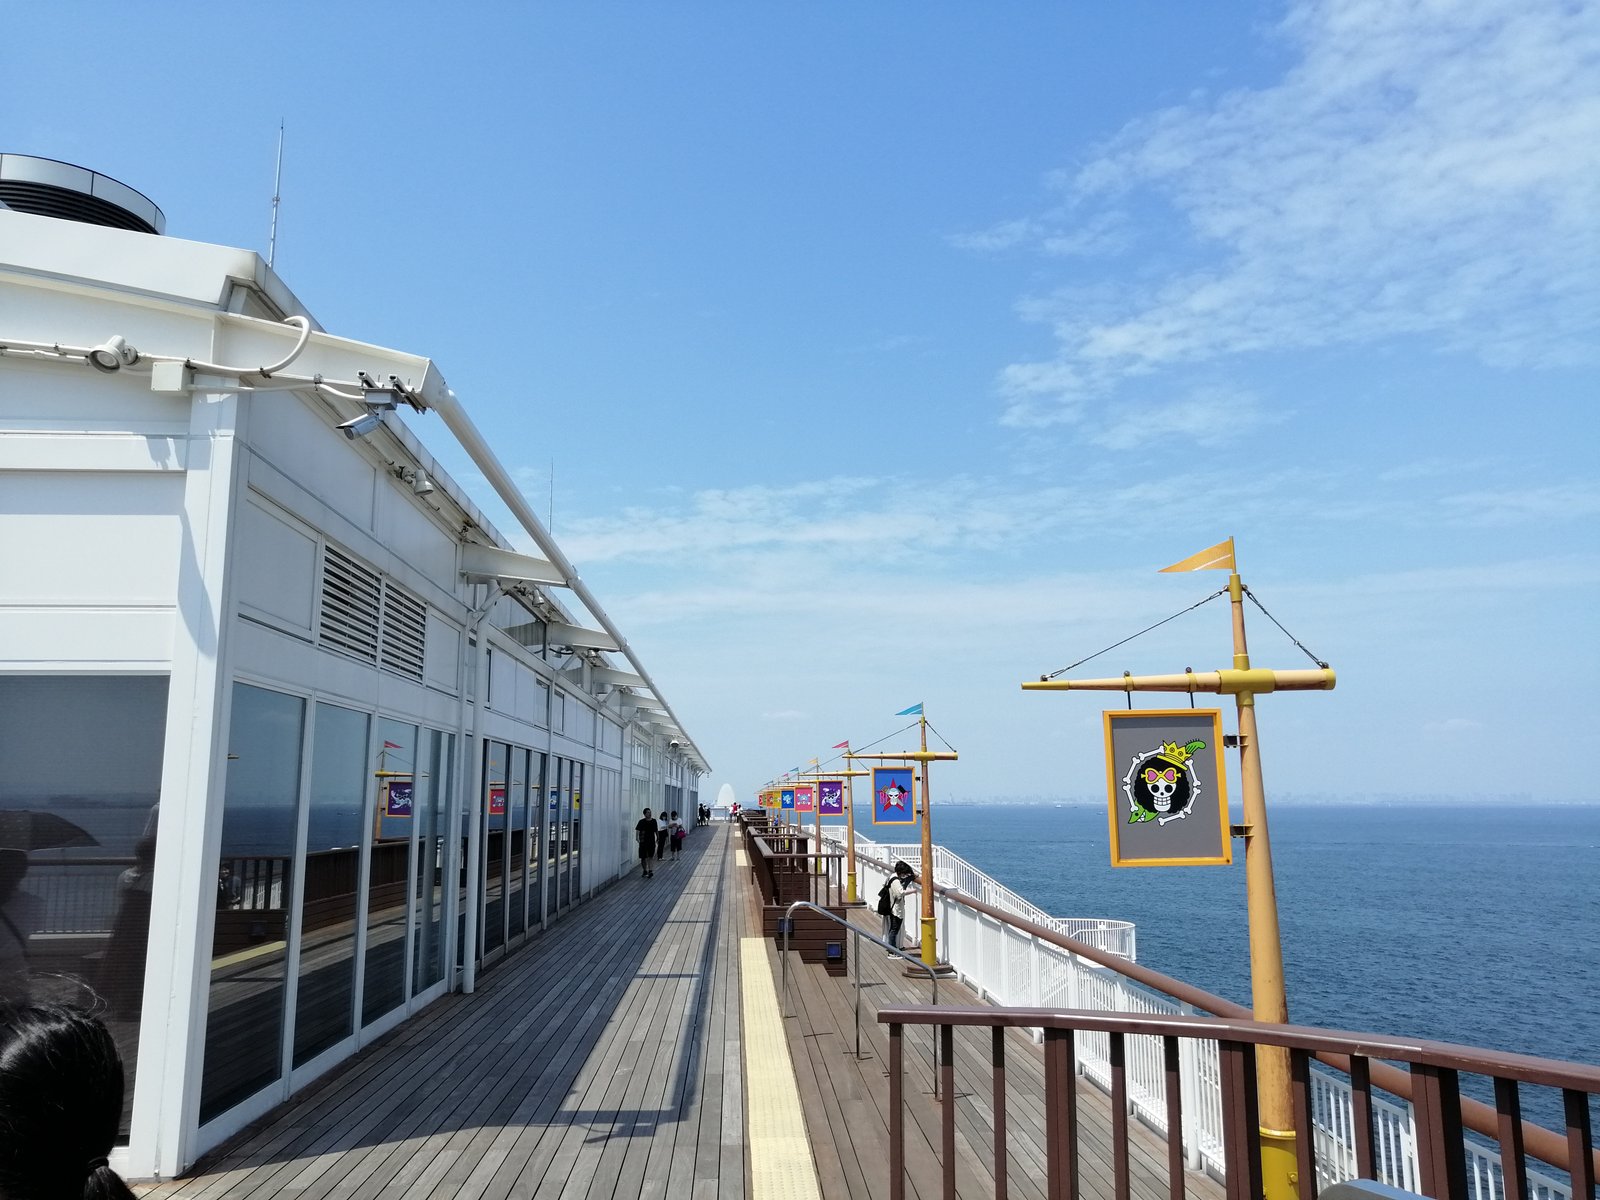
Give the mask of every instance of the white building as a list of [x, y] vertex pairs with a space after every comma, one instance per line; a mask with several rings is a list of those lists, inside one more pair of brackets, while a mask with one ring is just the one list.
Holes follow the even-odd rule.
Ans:
[[[254, 252], [165, 238], [156, 206], [113, 180], [51, 161], [4, 154], [0, 159], [0, 309], [0, 993], [82, 1003], [99, 996], [133, 1081], [117, 1166], [134, 1177], [169, 1176], [362, 1046], [521, 945], [538, 954], [537, 931], [629, 868], [639, 808], [695, 809], [706, 761], [632, 651], [529, 509], [428, 359], [327, 334]], [[455, 435], [516, 515], [542, 558], [517, 554], [426, 451], [417, 434]]]

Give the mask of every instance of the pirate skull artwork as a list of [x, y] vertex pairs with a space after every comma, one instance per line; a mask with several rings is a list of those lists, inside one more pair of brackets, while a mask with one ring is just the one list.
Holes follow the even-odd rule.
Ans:
[[1162, 826], [1188, 816], [1201, 789], [1191, 767], [1190, 759], [1207, 745], [1203, 740], [1192, 740], [1180, 746], [1175, 742], [1166, 742], [1154, 749], [1135, 755], [1122, 784], [1129, 806], [1128, 824], [1156, 821]]

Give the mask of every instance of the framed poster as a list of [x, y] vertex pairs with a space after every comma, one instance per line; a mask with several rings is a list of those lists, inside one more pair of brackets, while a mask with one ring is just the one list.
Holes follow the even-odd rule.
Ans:
[[1111, 863], [1115, 866], [1216, 865], [1232, 862], [1230, 819], [1226, 787], [1220, 709], [1104, 711]]
[[843, 782], [839, 780], [823, 780], [818, 785], [818, 796], [820, 813], [824, 816], [844, 814]]
[[780, 809], [793, 811], [795, 807], [795, 790], [792, 788], [783, 788], [780, 793]]
[[898, 767], [874, 767], [872, 771], [873, 824], [914, 824], [917, 819], [912, 791], [913, 783], [913, 770], [910, 766]]
[[506, 812], [506, 787], [502, 784], [490, 784], [488, 799], [488, 812], [490, 816], [504, 816]]
[[794, 790], [794, 808], [797, 813], [810, 813], [814, 811], [814, 790], [813, 785], [797, 785]]
[[383, 815], [387, 818], [410, 818], [413, 814], [414, 784], [412, 780], [391, 779], [386, 782]]

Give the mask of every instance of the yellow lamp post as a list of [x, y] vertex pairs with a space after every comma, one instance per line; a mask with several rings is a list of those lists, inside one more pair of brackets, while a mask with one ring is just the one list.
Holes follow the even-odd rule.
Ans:
[[[1253, 1017], [1262, 1022], [1288, 1023], [1281, 943], [1255, 709], [1255, 695], [1277, 691], [1334, 689], [1337, 677], [1329, 667], [1282, 671], [1250, 667], [1242, 602], [1245, 589], [1237, 569], [1232, 538], [1162, 570], [1169, 572], [1214, 569], [1228, 569], [1233, 639], [1233, 669], [1220, 671], [1086, 680], [1042, 680], [1023, 682], [1023, 690], [1052, 691], [1082, 690], [1211, 693], [1236, 697], [1244, 824], [1235, 831], [1245, 842]], [[1286, 1049], [1262, 1046], [1257, 1049], [1257, 1081], [1264, 1190], [1268, 1200], [1294, 1200], [1298, 1193], [1290, 1066]]]
[[920, 741], [920, 750], [894, 753], [848, 754], [848, 760], [882, 760], [915, 762], [921, 765], [922, 797], [921, 847], [923, 870], [923, 885], [920, 889], [921, 959], [926, 966], [938, 970], [941, 966], [937, 957], [936, 931], [932, 878], [933, 858], [929, 775], [932, 761], [955, 761], [959, 758], [955, 751], [929, 751], [927, 747], [925, 714], [918, 710]]

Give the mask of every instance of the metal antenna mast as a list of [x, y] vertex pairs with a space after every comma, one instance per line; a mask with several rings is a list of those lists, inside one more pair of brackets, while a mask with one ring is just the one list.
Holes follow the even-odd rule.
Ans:
[[270, 269], [274, 266], [278, 214], [281, 196], [281, 172], [283, 157], [284, 131], [284, 122], [280, 119], [280, 125], [275, 173], [274, 194], [272, 198], [272, 211], [267, 264]]

